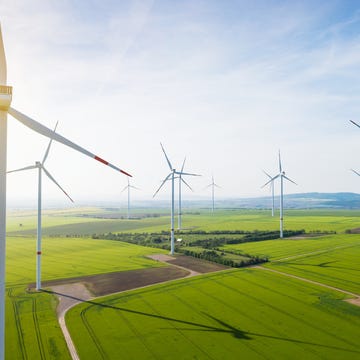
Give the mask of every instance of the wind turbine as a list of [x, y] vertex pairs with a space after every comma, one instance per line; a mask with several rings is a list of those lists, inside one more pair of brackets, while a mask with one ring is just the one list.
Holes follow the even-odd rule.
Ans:
[[[270, 183], [270, 188], [272, 195], [272, 218], [274, 215], [274, 207], [275, 209], [274, 200], [274, 183], [272, 180]], [[264, 174], [269, 178], [272, 179], [272, 176], [268, 174], [268, 173], [263, 170]]]
[[222, 188], [214, 182], [214, 178], [212, 174], [212, 180], [211, 184], [208, 185], [204, 188], [212, 187], [212, 213], [214, 213], [214, 196], [215, 190], [214, 192], [215, 187], [220, 188]]
[[130, 188], [137, 189], [135, 190], [140, 190], [140, 189], [132, 185], [130, 185], [129, 178], [127, 178], [127, 181], [128, 183], [121, 192], [124, 192], [126, 189], [128, 194], [127, 211], [127, 219], [130, 219]]
[[280, 238], [283, 238], [283, 179], [285, 179], [297, 185], [294, 181], [290, 179], [285, 175], [285, 171], [282, 170], [281, 158], [280, 153], [280, 149], [279, 152], [279, 174], [273, 177], [265, 184], [262, 186], [264, 187], [275, 180], [275, 179], [280, 178]]
[[355, 169], [349, 169], [352, 171], [357, 175], [360, 176], [360, 173], [354, 170]]
[[[71, 198], [52, 176], [47, 170], [44, 165], [49, 153], [52, 142], [52, 138], [49, 143], [42, 162], [38, 161], [33, 165], [18, 169], [6, 172], [9, 173], [16, 172], [33, 169], [38, 169], [38, 206], [37, 221], [37, 238], [36, 275], [36, 290], [41, 290], [41, 266], [42, 244], [42, 220], [41, 216], [42, 202], [42, 170], [48, 177], [48, 178], [56, 184], [70, 200], [72, 203], [73, 201]], [[55, 127], [54, 132], [56, 132], [57, 122]]]
[[175, 175], [179, 175], [198, 176], [197, 174], [186, 173], [182, 171], [176, 171], [176, 170], [172, 165], [168, 157], [162, 144], [160, 143], [163, 152], [170, 169], [170, 172], [165, 178], [162, 182], [160, 186], [154, 194], [153, 197], [157, 196], [156, 195], [162, 187], [167, 181], [171, 179], [171, 247], [170, 254], [174, 256], [174, 249], [175, 245], [174, 238], [174, 185]]
[[5, 354], [5, 285], [6, 231], [6, 169], [7, 147], [7, 114], [9, 114], [17, 120], [34, 131], [70, 147], [128, 176], [132, 176], [131, 175], [78, 145], [27, 116], [16, 110], [10, 106], [12, 99], [12, 87], [7, 85], [7, 73], [6, 60], [4, 46], [0, 26], [0, 360], [4, 360]]
[[[179, 195], [178, 214], [178, 229], [181, 230], [182, 226], [182, 183], [184, 183], [192, 192], [193, 190], [188, 183], [184, 180], [182, 176], [184, 173], [184, 167], [186, 159], [186, 157], [185, 157], [183, 162], [181, 170], [178, 174], [179, 184]], [[194, 174], [190, 174], [193, 176], [199, 176], [201, 175]]]

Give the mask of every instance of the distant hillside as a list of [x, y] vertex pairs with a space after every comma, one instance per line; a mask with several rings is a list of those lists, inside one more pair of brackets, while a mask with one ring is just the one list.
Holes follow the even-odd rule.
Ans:
[[[347, 192], [337, 193], [315, 193], [288, 194], [284, 196], [284, 206], [287, 208], [327, 208], [350, 209], [360, 209], [360, 194]], [[253, 208], [270, 208], [272, 203], [272, 197], [260, 197], [258, 198], [249, 198], [229, 200], [222, 200], [217, 202], [219, 207], [230, 207]], [[275, 207], [278, 208], [279, 204], [279, 196], [275, 196]]]

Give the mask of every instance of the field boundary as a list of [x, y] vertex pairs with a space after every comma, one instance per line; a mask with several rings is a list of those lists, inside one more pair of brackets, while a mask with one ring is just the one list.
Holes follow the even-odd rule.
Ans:
[[357, 244], [350, 244], [352, 245], [348, 245], [338, 246], [321, 250], [318, 250], [310, 252], [292, 256], [287, 257], [273, 260], [271, 261], [272, 263], [295, 259], [303, 257], [325, 253], [340, 249], [355, 247], [360, 246]]
[[[70, 354], [73, 360], [81, 360], [77, 352], [75, 345], [72, 340], [70, 333], [66, 325], [65, 317], [67, 312], [72, 308], [82, 302], [92, 301], [92, 300], [111, 295], [119, 294], [126, 291], [136, 290], [149, 287], [155, 285], [169, 283], [176, 280], [201, 275], [207, 272], [215, 272], [224, 271], [224, 268], [215, 270], [215, 266], [212, 271], [205, 271], [201, 272], [191, 269], [191, 265], [189, 268], [172, 263], [177, 258], [168, 255], [160, 254], [158, 255], [149, 255], [148, 257], [156, 261], [164, 262], [170, 267], [177, 268], [184, 271], [184, 275], [182, 277], [174, 278], [159, 282], [153, 281], [155, 282], [142, 286], [137, 286], [119, 291], [114, 292], [97, 296], [93, 296], [85, 284], [80, 278], [78, 282], [71, 282], [70, 278], [68, 284], [64, 284], [65, 279], [63, 279], [61, 284], [51, 286], [52, 293], [58, 297], [59, 301], [57, 311], [58, 321], [66, 342]], [[197, 260], [201, 263], [204, 260]]]
[[280, 271], [269, 268], [267, 268], [260, 266], [255, 266], [253, 267], [262, 270], [268, 271], [279, 274], [296, 279], [309, 283], [323, 287], [343, 293], [354, 297], [356, 299], [346, 299], [345, 301], [349, 302], [355, 305], [360, 306], [360, 295], [335, 287], [322, 283], [312, 280], [295, 275]]

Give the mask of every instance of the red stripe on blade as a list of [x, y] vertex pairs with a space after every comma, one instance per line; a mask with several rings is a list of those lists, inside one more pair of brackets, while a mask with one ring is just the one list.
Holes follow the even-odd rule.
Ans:
[[120, 170], [121, 172], [122, 173], [130, 177], [132, 177], [132, 175], [122, 170]]
[[94, 159], [101, 162], [106, 165], [110, 164], [109, 163], [101, 158], [97, 156], [95, 156]]
[[43, 252], [39, 251], [38, 250], [37, 255], [41, 255], [42, 253]]

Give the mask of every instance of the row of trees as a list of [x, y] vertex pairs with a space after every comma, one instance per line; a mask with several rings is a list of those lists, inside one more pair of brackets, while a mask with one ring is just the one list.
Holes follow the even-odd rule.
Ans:
[[192, 251], [188, 249], [183, 250], [179, 249], [184, 255], [191, 256], [198, 258], [203, 259], [214, 262], [224, 265], [232, 267], [237, 267], [235, 268], [242, 267], [263, 263], [268, 261], [268, 258], [263, 258], [256, 256], [250, 256], [246, 258], [245, 257], [240, 260], [236, 261], [235, 259], [231, 259], [227, 257], [225, 257], [226, 253], [224, 252], [219, 252], [215, 250], [204, 250], [201, 252]]

